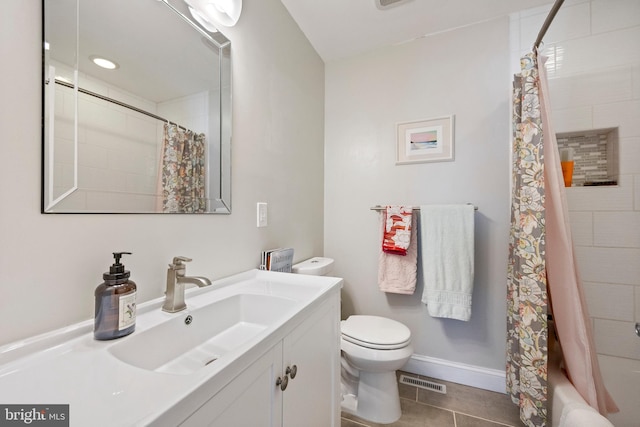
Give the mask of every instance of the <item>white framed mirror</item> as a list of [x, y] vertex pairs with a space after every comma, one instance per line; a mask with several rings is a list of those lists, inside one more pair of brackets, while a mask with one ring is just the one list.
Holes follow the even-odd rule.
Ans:
[[[181, 0], [43, 0], [43, 110], [42, 213], [231, 213], [231, 44], [221, 33], [208, 31], [192, 20], [186, 4]], [[109, 69], [100, 67], [93, 62], [98, 57], [113, 62]]]

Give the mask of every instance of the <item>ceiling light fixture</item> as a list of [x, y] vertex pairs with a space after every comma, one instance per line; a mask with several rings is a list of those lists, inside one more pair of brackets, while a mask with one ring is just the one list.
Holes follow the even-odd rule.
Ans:
[[375, 0], [375, 4], [378, 9], [384, 10], [394, 6], [400, 5], [401, 4], [411, 0]]
[[88, 58], [93, 62], [93, 63], [100, 67], [105, 69], [112, 70], [119, 68], [119, 64], [113, 61], [99, 56], [93, 55]]
[[204, 27], [210, 31], [208, 27], [201, 21], [205, 21], [210, 26], [215, 28], [217, 24], [227, 27], [231, 27], [235, 25], [239, 19], [242, 9], [242, 0], [184, 0], [189, 6], [190, 11], [193, 17]]
[[201, 13], [197, 10], [190, 6], [189, 5], [189, 10], [192, 16], [203, 28], [212, 33], [219, 32], [215, 26], [205, 15]]

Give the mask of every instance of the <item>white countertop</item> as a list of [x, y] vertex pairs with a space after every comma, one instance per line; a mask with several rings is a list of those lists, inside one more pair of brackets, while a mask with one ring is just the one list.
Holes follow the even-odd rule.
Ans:
[[[302, 319], [332, 291], [338, 292], [343, 280], [338, 278], [300, 275], [252, 270], [214, 283], [210, 287], [188, 289], [186, 295], [187, 310], [172, 314], [161, 311], [162, 298], [139, 305], [135, 333], [122, 338], [108, 341], [98, 341], [93, 338], [93, 320], [0, 347], [0, 404], [70, 404], [70, 426], [109, 426], [174, 425], [196, 409], [246, 367], [252, 361], [284, 337], [298, 320]], [[187, 315], [197, 308], [239, 293], [277, 294], [291, 299], [295, 307], [290, 318], [284, 320], [219, 360], [190, 374], [169, 374], [135, 367], [120, 360], [110, 353], [109, 348], [163, 322]], [[149, 347], [150, 352], [157, 350]]]

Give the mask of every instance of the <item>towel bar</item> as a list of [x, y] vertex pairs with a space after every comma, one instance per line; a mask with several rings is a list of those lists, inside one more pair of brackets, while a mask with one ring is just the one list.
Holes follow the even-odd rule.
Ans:
[[[377, 205], [370, 208], [372, 210], [380, 211], [386, 209], [386, 206], [378, 205]], [[411, 208], [414, 210], [420, 210], [420, 207], [417, 207], [415, 206]], [[474, 210], [478, 210], [478, 206], [474, 206]], [[466, 204], [471, 205], [471, 203], [468, 203]]]

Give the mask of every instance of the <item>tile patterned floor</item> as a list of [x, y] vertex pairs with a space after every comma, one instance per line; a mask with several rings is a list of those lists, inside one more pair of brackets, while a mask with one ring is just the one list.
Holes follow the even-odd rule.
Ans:
[[[403, 372], [398, 372], [398, 376], [402, 374], [412, 377], [425, 379], [446, 385], [446, 395], [436, 392], [399, 383], [399, 390], [401, 399], [402, 417], [395, 423], [385, 425], [395, 427], [521, 427], [518, 408], [514, 405], [506, 394], [498, 393]], [[342, 413], [341, 427], [378, 427], [383, 425], [369, 422], [347, 414]]]

